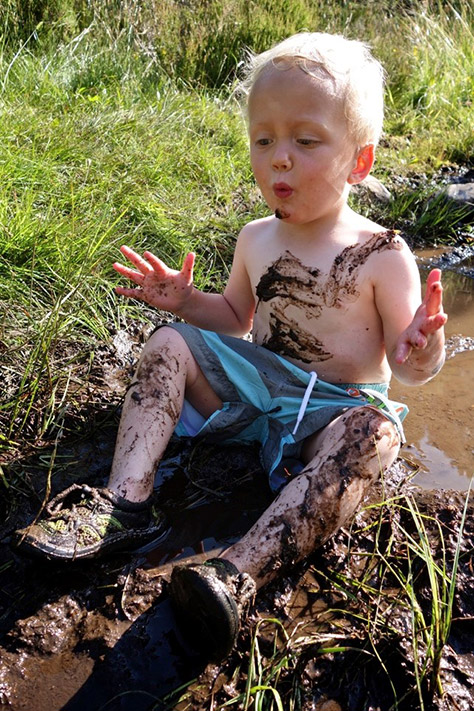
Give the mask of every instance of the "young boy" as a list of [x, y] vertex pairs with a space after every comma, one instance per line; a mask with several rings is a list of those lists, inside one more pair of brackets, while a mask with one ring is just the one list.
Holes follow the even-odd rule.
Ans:
[[[120, 251], [135, 267], [114, 264], [116, 270], [136, 284], [134, 288], [118, 287], [116, 293], [174, 313], [185, 322], [159, 328], [148, 341], [125, 399], [108, 488], [74, 487], [51, 502], [46, 519], [22, 532], [22, 546], [53, 557], [74, 558], [126, 546], [160, 533], [160, 520], [150, 521], [149, 504], [157, 468], [172, 433], [220, 441], [261, 441], [262, 463], [275, 482], [284, 456], [300, 459], [303, 469], [290, 479], [251, 530], [220, 557], [201, 565], [180, 565], [174, 569], [170, 589], [177, 611], [209, 646], [211, 658], [225, 657], [235, 641], [245, 605], [256, 589], [311, 553], [351, 517], [372, 483], [396, 460], [402, 436], [401, 420], [407, 409], [386, 399], [391, 372], [405, 384], [423, 384], [441, 370], [444, 358], [442, 291], [438, 269], [429, 274], [425, 298], [421, 303], [419, 274], [413, 256], [401, 237], [351, 210], [346, 201], [351, 187], [369, 175], [382, 125], [383, 70], [363, 44], [327, 34], [302, 32], [251, 60], [245, 85], [251, 162], [256, 181], [273, 215], [245, 225], [238, 238], [230, 278], [223, 294], [199, 292], [192, 284], [193, 254], [187, 256], [180, 272], [172, 270], [148, 251], [141, 257], [125, 245]], [[253, 343], [239, 338], [252, 330]], [[79, 501], [66, 505], [75, 493]]]

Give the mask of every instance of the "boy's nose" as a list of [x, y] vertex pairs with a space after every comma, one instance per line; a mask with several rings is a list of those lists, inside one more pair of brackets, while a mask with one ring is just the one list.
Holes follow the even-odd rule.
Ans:
[[276, 149], [272, 157], [272, 165], [275, 170], [284, 170], [286, 171], [290, 169], [292, 164], [291, 158], [289, 152], [285, 149]]

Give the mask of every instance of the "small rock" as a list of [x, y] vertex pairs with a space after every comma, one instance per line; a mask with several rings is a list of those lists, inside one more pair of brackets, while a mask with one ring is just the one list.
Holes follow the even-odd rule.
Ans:
[[367, 193], [372, 197], [382, 202], [387, 203], [391, 200], [392, 196], [390, 192], [380, 180], [369, 174], [361, 183], [353, 186], [353, 190], [357, 193]]
[[474, 182], [468, 183], [449, 183], [434, 195], [435, 200], [440, 198], [443, 199], [455, 209], [462, 211], [461, 217], [463, 221], [469, 222], [474, 215]]
[[474, 182], [469, 183], [454, 183], [447, 185], [445, 189], [442, 192], [450, 199], [458, 203], [472, 205], [474, 209]]

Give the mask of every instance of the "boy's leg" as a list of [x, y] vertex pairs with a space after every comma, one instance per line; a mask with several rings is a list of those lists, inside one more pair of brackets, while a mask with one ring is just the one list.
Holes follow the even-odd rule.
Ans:
[[223, 557], [243, 572], [250, 573], [258, 588], [273, 579], [279, 572], [303, 559], [330, 538], [353, 515], [372, 484], [390, 467], [398, 455], [400, 440], [394, 424], [373, 407], [362, 407], [349, 410], [307, 441], [303, 453], [306, 465], [302, 472], [288, 483], [256, 523], [243, 538], [224, 553]]
[[195, 644], [203, 646], [211, 659], [219, 660], [229, 653], [236, 641], [242, 617], [255, 590], [271, 580], [290, 566], [303, 559], [332, 536], [354, 513], [373, 482], [392, 464], [398, 454], [400, 441], [395, 426], [375, 408], [363, 407], [349, 410], [307, 441], [303, 455], [307, 464], [301, 473], [289, 482], [257, 522], [239, 542], [227, 549], [220, 558], [207, 561], [204, 565], [179, 566], [174, 569], [170, 589], [174, 604]]
[[155, 471], [176, 425], [181, 411], [184, 394], [201, 414], [206, 417], [222, 406], [222, 402], [210, 386], [180, 334], [171, 328], [163, 327], [154, 333], [145, 346], [135, 376], [125, 399], [119, 430], [113, 464], [108, 487], [96, 488], [85, 485], [75, 485], [57, 495], [46, 507], [46, 516], [15, 534], [17, 544], [25, 551], [58, 559], [88, 558], [102, 552], [133, 547], [164, 534], [166, 527], [163, 515], [151, 508], [149, 499], [153, 489]]
[[144, 348], [135, 375], [125, 398], [108, 486], [113, 491], [131, 501], [145, 501], [152, 493], [155, 474], [160, 460], [179, 419], [185, 394], [190, 403], [206, 418], [222, 406], [222, 402], [208, 383], [182, 336], [172, 328], [162, 327], [151, 336]]

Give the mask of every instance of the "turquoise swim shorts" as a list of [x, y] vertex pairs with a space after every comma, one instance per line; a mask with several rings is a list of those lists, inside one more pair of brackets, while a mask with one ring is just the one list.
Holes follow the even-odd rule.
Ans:
[[205, 437], [206, 441], [224, 443], [260, 442], [261, 446], [260, 454], [262, 466], [270, 476], [284, 458], [298, 459], [305, 439], [326, 425], [349, 408], [367, 405], [375, 406], [396, 425], [401, 441], [404, 441], [402, 421], [408, 412], [406, 405], [387, 400], [388, 383], [356, 384], [333, 384], [320, 380], [314, 372], [307, 372], [266, 348], [242, 339], [206, 331], [184, 323], [168, 324], [182, 335], [210, 384], [223, 403], [223, 407], [206, 419], [186, 401], [175, 434], [180, 437]]

